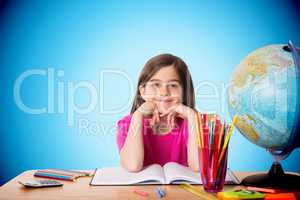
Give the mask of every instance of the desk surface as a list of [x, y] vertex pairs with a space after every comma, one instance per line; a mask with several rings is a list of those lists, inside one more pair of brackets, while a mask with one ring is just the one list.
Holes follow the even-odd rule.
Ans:
[[[65, 185], [62, 187], [44, 188], [32, 189], [26, 188], [19, 184], [18, 181], [32, 179], [34, 171], [32, 170], [30, 171], [26, 171], [13, 179], [1, 187], [0, 188], [0, 199], [14, 199], [19, 200], [23, 199], [38, 200], [42, 199], [61, 200], [66, 200], [73, 199], [71, 200], [82, 199], [90, 200], [105, 199], [116, 199], [120, 200], [133, 199], [158, 199], [155, 194], [154, 190], [158, 187], [157, 185], [139, 186], [90, 186], [89, 184], [92, 177], [81, 177], [74, 182], [62, 181]], [[179, 200], [187, 199], [189, 200], [200, 199], [191, 193], [184, 190], [176, 185], [164, 185], [159, 187], [164, 189], [167, 194], [164, 200], [173, 199], [181, 199]], [[142, 197], [135, 194], [131, 191], [135, 188], [138, 188], [148, 192], [151, 194], [147, 197]], [[249, 175], [254, 174], [254, 172], [237, 172], [236, 175], [241, 179]], [[225, 190], [233, 188], [235, 186], [225, 186]], [[300, 199], [300, 190], [297, 194], [297, 199]], [[202, 190], [202, 186], [195, 186]]]

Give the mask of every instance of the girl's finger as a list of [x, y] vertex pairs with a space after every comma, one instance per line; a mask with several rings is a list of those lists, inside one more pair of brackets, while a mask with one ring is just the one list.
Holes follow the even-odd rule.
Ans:
[[157, 107], [156, 109], [156, 113], [155, 111], [156, 119], [156, 123], [159, 123], [160, 121], [159, 112]]
[[167, 126], [170, 127], [170, 120], [172, 113], [169, 113], [167, 116]]
[[170, 122], [169, 124], [170, 120], [170, 116], [171, 114], [170, 112], [167, 116], [167, 126], [169, 126]]
[[170, 123], [172, 122], [172, 118], [175, 113], [173, 112], [172, 112], [168, 114], [167, 121], [169, 128], [172, 124]]
[[154, 126], [156, 123], [156, 109], [155, 107], [152, 114], [151, 125], [152, 126]]
[[152, 117], [153, 121], [153, 125], [157, 124], [156, 123], [156, 113], [155, 109], [154, 109]]
[[184, 119], [186, 117], [178, 111], [176, 110], [173, 111], [176, 113], [175, 117], [179, 117]]
[[180, 114], [179, 117], [184, 118], [184, 116]]
[[158, 110], [156, 106], [153, 113], [154, 119], [154, 124], [157, 124], [159, 121]]
[[185, 118], [183, 115], [178, 113], [179, 114], [175, 115], [181, 118]]
[[175, 125], [175, 122], [176, 114], [175, 113], [172, 117], [171, 122], [172, 129]]
[[171, 106], [171, 107], [167, 109], [164, 113], [160, 114], [160, 117], [166, 116], [167, 115], [174, 110], [175, 110], [176, 106]]
[[169, 109], [166, 110], [160, 113], [160, 117], [163, 117], [169, 114], [170, 110], [169, 112]]
[[150, 120], [150, 126], [152, 127], [154, 124], [154, 114]]

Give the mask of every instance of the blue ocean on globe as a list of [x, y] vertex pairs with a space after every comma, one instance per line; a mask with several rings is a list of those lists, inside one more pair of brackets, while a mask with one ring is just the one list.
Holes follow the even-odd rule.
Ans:
[[299, 52], [292, 46], [281, 44], [269, 45], [258, 49], [246, 56], [237, 67], [233, 73], [230, 80], [230, 85], [228, 89], [228, 104], [231, 117], [237, 114], [237, 119], [236, 126], [241, 133], [250, 141], [259, 146], [275, 152], [276, 151], [287, 153], [291, 152], [295, 148], [299, 146], [299, 141], [294, 141], [299, 139], [299, 86], [299, 59]]

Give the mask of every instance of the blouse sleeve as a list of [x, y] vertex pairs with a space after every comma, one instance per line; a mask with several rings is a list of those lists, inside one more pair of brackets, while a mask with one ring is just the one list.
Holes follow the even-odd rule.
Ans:
[[127, 115], [117, 122], [117, 136], [116, 140], [117, 140], [118, 151], [120, 152], [120, 151], [123, 146], [126, 139], [130, 124], [131, 119], [131, 115]]

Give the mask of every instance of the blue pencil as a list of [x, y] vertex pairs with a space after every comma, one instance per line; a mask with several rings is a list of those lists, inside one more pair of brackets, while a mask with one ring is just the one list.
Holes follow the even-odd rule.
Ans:
[[74, 181], [74, 178], [70, 176], [56, 174], [50, 173], [39, 172], [35, 172], [34, 175], [34, 176], [41, 177], [51, 178], [56, 179], [65, 180]]
[[159, 198], [163, 198], [165, 195], [165, 193], [162, 189], [158, 188], [156, 189], [156, 193]]

